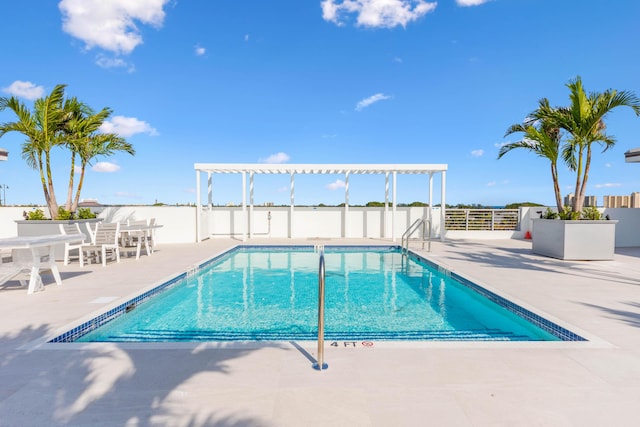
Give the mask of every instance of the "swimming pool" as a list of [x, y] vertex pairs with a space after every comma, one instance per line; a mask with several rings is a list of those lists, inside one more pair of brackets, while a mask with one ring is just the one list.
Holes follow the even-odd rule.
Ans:
[[[239, 246], [189, 271], [55, 338], [49, 342], [164, 342], [315, 340], [317, 336], [318, 256], [312, 246]], [[583, 341], [581, 337], [491, 292], [416, 255], [403, 256], [398, 246], [325, 246], [326, 276], [325, 340], [408, 341], [452, 340], [459, 341]]]

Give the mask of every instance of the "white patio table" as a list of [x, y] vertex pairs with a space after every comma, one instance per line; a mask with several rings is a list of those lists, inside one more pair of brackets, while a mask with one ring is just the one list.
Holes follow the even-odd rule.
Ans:
[[31, 236], [19, 236], [7, 238], [0, 238], [0, 249], [11, 249], [13, 259], [12, 263], [16, 270], [30, 270], [30, 278], [28, 286], [28, 294], [45, 289], [40, 274], [41, 269], [50, 269], [58, 286], [62, 284], [61, 278], [55, 260], [55, 246], [60, 243], [82, 241], [86, 237], [82, 234], [73, 234], [67, 235], [57, 234], [55, 235]]
[[145, 249], [148, 256], [153, 253], [153, 247], [150, 248], [149, 241], [150, 234], [154, 230], [162, 227], [162, 225], [150, 225], [136, 224], [126, 225], [122, 224], [120, 227], [120, 231], [122, 240], [127, 240], [127, 237], [131, 236], [136, 238], [136, 259], [139, 259], [141, 247], [141, 244], [144, 243]]

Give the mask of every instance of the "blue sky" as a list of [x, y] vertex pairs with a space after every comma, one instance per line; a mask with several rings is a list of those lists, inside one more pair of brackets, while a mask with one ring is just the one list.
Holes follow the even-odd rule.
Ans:
[[[105, 128], [125, 136], [138, 152], [135, 157], [123, 154], [98, 159], [87, 173], [82, 198], [95, 198], [106, 204], [190, 203], [196, 200], [194, 163], [448, 163], [447, 202], [497, 205], [524, 200], [554, 205], [548, 162], [524, 152], [512, 152], [497, 160], [500, 145], [518, 138], [502, 136], [511, 124], [521, 122], [543, 96], [556, 106], [568, 103], [567, 81], [580, 74], [587, 91], [602, 91], [610, 88], [640, 92], [640, 58], [638, 54], [640, 3], [626, 0], [443, 0], [436, 2], [413, 0], [136, 0], [76, 0], [46, 1], [26, 0], [2, 3], [0, 96], [18, 96], [28, 105], [60, 83], [67, 84], [67, 96], [76, 96], [97, 110], [107, 106], [115, 111]], [[640, 121], [630, 109], [618, 109], [607, 118], [608, 132], [619, 140], [614, 149], [594, 155], [587, 194], [597, 196], [600, 205], [604, 194], [624, 195], [640, 190], [640, 165], [624, 163], [624, 151], [640, 146]], [[0, 164], [0, 184], [5, 184], [8, 204], [44, 203], [37, 171], [29, 169], [19, 154], [23, 135], [12, 133], [0, 138], [0, 146], [10, 151], [9, 160]], [[343, 203], [342, 176], [299, 176], [296, 180], [296, 204]], [[355, 205], [385, 198], [383, 176], [351, 176], [350, 202]], [[289, 203], [288, 176], [257, 176], [256, 202]], [[398, 183], [398, 202], [427, 201], [426, 177], [400, 176]], [[240, 176], [214, 177], [215, 203], [240, 202]], [[65, 201], [69, 161], [68, 153], [57, 149], [53, 155], [57, 199]], [[572, 192], [573, 175], [563, 167], [560, 176], [563, 196]], [[0, 112], [0, 122], [14, 121], [13, 112]]]

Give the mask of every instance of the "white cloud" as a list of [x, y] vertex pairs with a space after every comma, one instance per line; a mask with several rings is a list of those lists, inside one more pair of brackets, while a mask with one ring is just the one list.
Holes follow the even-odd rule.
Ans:
[[428, 13], [434, 11], [438, 2], [428, 2], [424, 0], [322, 0], [321, 5], [323, 17], [326, 21], [332, 22], [339, 26], [344, 24], [343, 19], [346, 15], [357, 14], [356, 26], [392, 28], [398, 26], [406, 27], [407, 23], [414, 21]]
[[378, 93], [362, 100], [358, 102], [355, 109], [356, 111], [360, 111], [369, 106], [377, 102], [384, 100], [390, 99], [392, 97], [382, 94], [383, 93]]
[[595, 188], [609, 188], [620, 187], [623, 185], [619, 183], [605, 183], [603, 184], [597, 184], [596, 183]]
[[607, 163], [609, 162], [605, 163], [605, 167], [610, 168], [614, 165], [611, 163]]
[[120, 168], [121, 167], [113, 163], [107, 162], [97, 162], [92, 168], [92, 170], [96, 172], [109, 173], [117, 172]]
[[495, 143], [494, 146], [499, 149], [511, 143], [508, 141], [506, 142]]
[[3, 92], [7, 93], [13, 96], [24, 98], [30, 100], [34, 100], [39, 98], [43, 96], [44, 92], [44, 88], [41, 86], [37, 86], [31, 82], [27, 81], [21, 81], [17, 80], [12, 83], [8, 87], [2, 88]]
[[244, 39], [245, 42], [248, 42], [250, 38], [250, 35], [249, 34], [245, 34]]
[[101, 54], [96, 56], [96, 64], [102, 68], [108, 69], [111, 68], [128, 68], [127, 72], [131, 72], [135, 71], [135, 67], [131, 64], [121, 58], [115, 57], [111, 57]]
[[399, 57], [394, 57], [393, 60], [393, 62], [398, 63], [403, 63], [403, 59]]
[[487, 185], [488, 187], [492, 187], [496, 185], [497, 183], [494, 181], [490, 181], [492, 182], [488, 182]]
[[456, 3], [460, 6], [467, 7], [472, 6], [476, 6], [481, 5], [491, 0], [456, 0]]
[[283, 152], [280, 152], [273, 154], [266, 158], [262, 159], [259, 160], [260, 163], [275, 164], [285, 163], [290, 160], [290, 156], [287, 154]]
[[346, 183], [342, 180], [338, 179], [336, 181], [327, 185], [326, 186], [327, 189], [331, 190], [335, 190], [343, 188], [345, 188]]
[[206, 54], [206, 48], [202, 47], [198, 45], [196, 45], [194, 49], [195, 49], [195, 55], [198, 56], [202, 56]]
[[146, 133], [152, 136], [157, 136], [158, 134], [157, 130], [145, 122], [132, 117], [114, 116], [111, 120], [105, 121], [100, 128], [100, 131], [106, 133], [114, 133], [124, 137], [128, 137], [140, 133]]
[[140, 31], [136, 23], [148, 24], [157, 28], [161, 27], [165, 16], [163, 7], [169, 0], [62, 0], [57, 4], [63, 16], [63, 30], [69, 34], [85, 43], [85, 48], [89, 50], [96, 47], [119, 54], [129, 54], [143, 41]]
[[475, 150], [471, 151], [471, 156], [474, 157], [480, 157], [484, 155], [484, 150], [480, 149]]

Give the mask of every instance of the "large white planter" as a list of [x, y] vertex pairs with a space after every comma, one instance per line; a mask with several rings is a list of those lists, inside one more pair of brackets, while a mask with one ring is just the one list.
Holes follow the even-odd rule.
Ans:
[[595, 221], [585, 220], [566, 220], [534, 219], [532, 230], [532, 247], [533, 253], [565, 260], [612, 260], [615, 252], [615, 227], [618, 220], [599, 220]]

